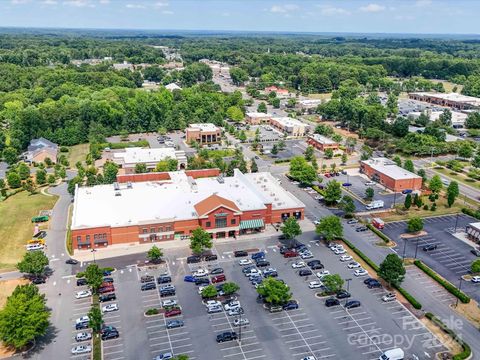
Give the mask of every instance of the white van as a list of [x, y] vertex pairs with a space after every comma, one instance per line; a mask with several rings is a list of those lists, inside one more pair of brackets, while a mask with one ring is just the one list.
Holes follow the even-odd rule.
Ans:
[[404, 358], [404, 351], [400, 348], [394, 348], [383, 353], [379, 358], [379, 360], [403, 360]]
[[44, 245], [40, 244], [28, 244], [30, 245], [26, 245], [26, 250], [29, 251], [42, 250], [44, 249]]

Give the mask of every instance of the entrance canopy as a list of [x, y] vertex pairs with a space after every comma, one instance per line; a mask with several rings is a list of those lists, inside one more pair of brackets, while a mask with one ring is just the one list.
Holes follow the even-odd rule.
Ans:
[[264, 227], [264, 223], [263, 219], [254, 219], [252, 220], [244, 220], [240, 222], [240, 230], [253, 229], [262, 228]]

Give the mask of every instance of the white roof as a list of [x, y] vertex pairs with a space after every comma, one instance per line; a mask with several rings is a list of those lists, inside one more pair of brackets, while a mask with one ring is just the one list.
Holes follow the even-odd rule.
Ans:
[[[161, 181], [135, 182], [130, 189], [126, 184], [120, 184], [120, 190], [115, 191], [114, 185], [98, 185], [91, 187], [78, 187], [75, 193], [74, 209], [72, 219], [72, 229], [106, 226], [115, 227], [158, 222], [169, 220], [184, 220], [198, 217], [194, 205], [214, 194], [234, 202], [241, 211], [266, 209], [266, 203], [272, 203], [272, 209], [302, 208], [305, 205], [281, 187], [276, 179], [269, 173], [242, 174], [239, 170], [235, 170], [234, 177], [224, 177], [222, 183], [215, 178], [202, 178], [196, 179], [188, 178], [184, 171], [170, 172], [171, 180]], [[121, 194], [116, 197], [115, 193]]]
[[182, 88], [176, 84], [175, 83], [171, 83], [165, 86], [166, 89], [171, 91], [176, 90], [181, 90]]
[[[451, 111], [452, 117], [451, 122], [457, 124], [461, 123], [463, 124], [467, 118], [468, 114], [456, 111]], [[428, 111], [424, 113], [429, 116], [429, 117], [431, 121], [435, 121], [439, 119], [439, 118], [443, 113], [443, 111], [432, 111], [430, 112]], [[408, 116], [412, 116], [413, 118], [417, 118], [423, 113], [418, 111], [408, 112]]]
[[211, 123], [195, 123], [189, 125], [189, 128], [197, 129], [203, 131], [217, 131], [219, 128], [215, 125]]
[[299, 103], [303, 106], [311, 106], [318, 105], [322, 103], [322, 100], [320, 99], [303, 99], [305, 100], [300, 100]]
[[288, 117], [274, 117], [271, 119], [279, 123], [283, 126], [289, 127], [298, 126], [306, 126], [308, 125], [296, 119]]
[[256, 118], [268, 118], [272, 116], [273, 115], [269, 113], [255, 112], [247, 112], [246, 115], [247, 117]]
[[444, 93], [422, 92], [415, 92], [414, 95], [429, 97], [441, 99], [458, 102], [465, 103], [467, 103], [478, 106], [480, 105], [480, 98], [458, 94], [459, 93]]
[[[130, 148], [125, 148], [125, 151], [119, 152], [115, 152], [113, 155], [114, 159], [125, 164], [148, 163], [156, 163], [164, 160], [168, 158], [177, 159], [177, 152], [174, 148], [170, 147], [160, 148], [145, 148], [134, 147]], [[178, 154], [181, 155], [185, 154]]]
[[368, 165], [375, 170], [387, 176], [396, 180], [417, 178], [421, 178], [421, 177], [396, 165], [394, 162], [389, 159], [381, 157], [377, 157], [379, 158], [374, 158], [367, 160], [361, 162]]
[[321, 144], [329, 144], [334, 145], [332, 144], [337, 144], [336, 142], [322, 135], [318, 134], [314, 134], [309, 136], [309, 137], [313, 138], [315, 141]]

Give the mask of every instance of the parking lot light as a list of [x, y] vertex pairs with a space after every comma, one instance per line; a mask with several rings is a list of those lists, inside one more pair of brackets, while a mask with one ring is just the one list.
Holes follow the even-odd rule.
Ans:
[[93, 257], [94, 265], [96, 262], [95, 257], [95, 253], [97, 250], [96, 249], [92, 249], [91, 252], [93, 253]]
[[[460, 280], [458, 289], [461, 293], [461, 288], [463, 280], [463, 279], [461, 276], [459, 279], [459, 282]], [[458, 306], [459, 301], [459, 297], [457, 296], [455, 308], [459, 307]]]
[[[345, 279], [345, 280], [347, 284], [347, 292], [349, 292], [349, 289], [350, 281], [353, 279], [351, 278], [347, 279]], [[345, 306], [348, 300], [348, 297], [346, 297], [345, 300]]]

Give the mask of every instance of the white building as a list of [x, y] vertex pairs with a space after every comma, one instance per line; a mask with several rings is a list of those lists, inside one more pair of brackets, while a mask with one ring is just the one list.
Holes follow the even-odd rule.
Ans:
[[153, 171], [159, 162], [169, 159], [176, 159], [178, 163], [177, 169], [183, 169], [187, 167], [187, 158], [183, 150], [174, 150], [176, 149], [171, 147], [161, 148], [145, 148], [133, 147], [131, 148], [125, 148], [123, 151], [115, 152], [112, 160], [124, 170], [125, 174], [131, 174], [135, 173], [135, 164], [145, 164], [149, 171]]

